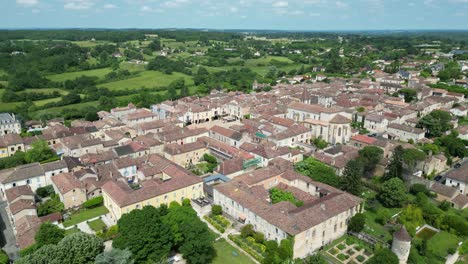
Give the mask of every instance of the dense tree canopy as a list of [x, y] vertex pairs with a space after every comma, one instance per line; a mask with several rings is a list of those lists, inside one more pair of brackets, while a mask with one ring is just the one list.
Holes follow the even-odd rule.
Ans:
[[335, 172], [332, 168], [317, 160], [313, 158], [308, 158], [296, 164], [296, 171], [315, 180], [335, 187], [339, 187], [340, 183], [340, 179], [335, 173]]
[[381, 148], [374, 146], [365, 146], [363, 149], [359, 150], [359, 158], [360, 158], [363, 165], [363, 169], [364, 173], [368, 176], [372, 176], [376, 166], [380, 162], [383, 157], [383, 151]]
[[386, 207], [392, 208], [397, 207], [401, 207], [405, 203], [407, 195], [406, 193], [407, 191], [403, 181], [399, 178], [392, 178], [383, 183], [381, 190], [377, 195], [378, 200]]
[[360, 195], [362, 187], [361, 177], [363, 176], [363, 165], [361, 161], [361, 159], [353, 159], [355, 160], [351, 160], [346, 164], [341, 181], [341, 189], [345, 191], [349, 192], [355, 195]]
[[118, 222], [119, 234], [112, 244], [117, 249], [126, 249], [130, 250], [136, 263], [149, 262], [157, 262], [165, 260], [172, 249], [177, 250], [182, 253], [185, 259], [190, 263], [209, 263], [216, 255], [213, 246], [214, 239], [206, 224], [199, 219], [195, 211], [189, 206], [182, 206], [176, 203], [172, 203], [170, 208], [163, 206], [156, 208], [150, 206], [146, 206], [139, 210], [134, 210], [127, 214], [124, 214]]
[[63, 263], [78, 264], [89, 264], [94, 263], [96, 256], [102, 252], [104, 248], [103, 241], [98, 237], [80, 232], [65, 236], [57, 245], [49, 244], [42, 247], [33, 253], [19, 259], [14, 263], [23, 264], [28, 264], [32, 263], [39, 264], [59, 264]]
[[450, 123], [451, 119], [451, 115], [447, 112], [442, 110], [434, 110], [429, 114], [420, 119], [417, 126], [426, 130], [426, 135], [429, 137], [439, 137], [445, 132], [451, 129], [453, 127]]

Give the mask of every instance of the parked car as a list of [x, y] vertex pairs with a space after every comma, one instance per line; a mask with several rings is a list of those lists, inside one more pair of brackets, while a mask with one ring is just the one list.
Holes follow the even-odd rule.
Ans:
[[460, 165], [462, 164], [458, 163], [454, 165], [454, 168], [459, 168], [462, 166]]
[[433, 179], [438, 182], [442, 179], [442, 177], [440, 174], [439, 176], [437, 176]]

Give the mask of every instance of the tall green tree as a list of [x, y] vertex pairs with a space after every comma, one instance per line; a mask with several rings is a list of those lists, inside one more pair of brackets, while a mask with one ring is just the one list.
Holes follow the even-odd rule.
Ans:
[[363, 169], [364, 173], [368, 176], [372, 176], [377, 165], [381, 160], [383, 157], [383, 151], [381, 148], [374, 146], [365, 146], [363, 149], [359, 150], [359, 157], [360, 157], [363, 164]]
[[391, 250], [386, 248], [383, 248], [376, 251], [373, 257], [372, 257], [365, 263], [372, 264], [398, 264], [399, 260], [397, 256]]
[[360, 159], [353, 159], [355, 160], [351, 160], [346, 164], [341, 182], [341, 189], [355, 195], [359, 195], [361, 193], [362, 185], [361, 178], [363, 174], [363, 165]]
[[50, 149], [45, 140], [35, 140], [31, 145], [31, 150], [27, 151], [24, 158], [27, 163], [39, 162], [47, 160], [56, 156], [56, 155], [52, 149]]
[[58, 264], [62, 263], [73, 264], [89, 264], [94, 263], [96, 256], [103, 252], [104, 248], [103, 241], [98, 237], [80, 232], [64, 237], [57, 245], [49, 244], [42, 247], [33, 253], [19, 259], [14, 263], [24, 264], [28, 264], [32, 263], [37, 264]]
[[296, 171], [317, 181], [336, 187], [340, 187], [340, 179], [335, 173], [334, 169], [319, 161], [313, 158], [308, 158], [296, 164], [295, 167]]
[[443, 135], [443, 133], [451, 129], [452, 129], [451, 120], [451, 114], [445, 111], [441, 110], [434, 110], [429, 114], [420, 119], [417, 125], [417, 127], [426, 129], [426, 135], [429, 137], [439, 137]]
[[387, 168], [383, 178], [386, 181], [392, 178], [398, 178], [403, 179], [403, 169], [402, 156], [404, 151], [403, 146], [399, 145], [394, 149], [390, 163], [387, 166]]
[[405, 184], [401, 179], [397, 178], [392, 178], [383, 183], [381, 190], [377, 195], [377, 199], [386, 207], [390, 208], [401, 207], [406, 201], [407, 190]]
[[173, 245], [173, 236], [170, 227], [162, 221], [162, 216], [167, 215], [167, 208], [163, 206], [159, 208], [155, 208], [151, 206], [146, 206], [139, 210], [134, 210], [129, 213], [123, 215], [118, 221], [118, 226], [119, 234], [113, 242], [113, 247], [124, 250], [127, 249], [131, 251], [133, 255], [133, 258], [137, 263], [146, 261], [155, 262], [161, 261], [167, 257]]
[[65, 230], [60, 228], [56, 225], [53, 224], [49, 222], [46, 222], [42, 223], [38, 231], [35, 236], [35, 240], [38, 245], [41, 246], [51, 244], [57, 244], [64, 238], [65, 234]]
[[132, 253], [128, 250], [127, 249], [123, 250], [113, 248], [113, 249], [109, 251], [105, 251], [102, 253], [96, 256], [96, 258], [94, 264], [132, 264], [135, 262], [132, 258]]
[[359, 233], [360, 232], [364, 229], [365, 223], [366, 218], [364, 214], [360, 213], [355, 214], [350, 220], [348, 224], [348, 230], [350, 231]]

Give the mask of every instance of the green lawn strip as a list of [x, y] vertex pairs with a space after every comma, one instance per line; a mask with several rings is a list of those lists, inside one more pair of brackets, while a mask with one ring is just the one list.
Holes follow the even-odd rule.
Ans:
[[78, 212], [72, 215], [70, 219], [64, 222], [63, 223], [64, 227], [68, 227], [82, 222], [98, 216], [103, 215], [108, 213], [108, 209], [104, 206], [100, 206], [92, 209], [89, 209]]
[[213, 260], [212, 264], [248, 264], [252, 263], [253, 264], [254, 262], [242, 252], [235, 248], [227, 242], [223, 240], [219, 240], [214, 243], [214, 247], [217, 253], [217, 257]]
[[431, 256], [441, 260], [445, 259], [445, 258], [449, 253], [449, 249], [456, 249], [458, 246], [459, 238], [456, 236], [445, 231], [441, 231], [432, 237], [427, 243], [427, 250]]
[[100, 231], [106, 228], [106, 224], [100, 219], [96, 219], [96, 220], [91, 221], [87, 223], [90, 228], [94, 231]]
[[[368, 234], [373, 236], [376, 238], [386, 241], [388, 241], [392, 239], [392, 237], [391, 233], [380, 224], [375, 221], [376, 217], [377, 217], [376, 213], [368, 210], [364, 212], [364, 213], [366, 217], [366, 225], [363, 231]], [[389, 209], [392, 216], [402, 210], [399, 208], [391, 208], [393, 209]]]
[[174, 72], [171, 74], [166, 74], [161, 72], [155, 71], [146, 71], [141, 73], [136, 77], [112, 82], [104, 83], [97, 86], [100, 87], [104, 87], [113, 90], [137, 89], [145, 87], [147, 88], [154, 87], [161, 87], [168, 86], [172, 82], [180, 78], [184, 78], [187, 86], [193, 85], [193, 81], [191, 77], [185, 74]]
[[65, 236], [70, 235], [74, 233], [80, 232], [80, 230], [76, 227], [75, 227], [65, 230]]
[[72, 80], [82, 76], [94, 76], [104, 80], [104, 76], [112, 71], [110, 68], [100, 68], [102, 69], [97, 69], [81, 71], [70, 72], [58, 74], [51, 75], [47, 76], [48, 79], [55, 82], [63, 82], [67, 80]]

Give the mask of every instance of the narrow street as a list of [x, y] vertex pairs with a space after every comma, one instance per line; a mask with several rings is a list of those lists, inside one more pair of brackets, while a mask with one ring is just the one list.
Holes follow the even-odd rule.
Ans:
[[8, 214], [7, 216], [6, 208], [7, 204], [6, 201], [1, 201], [0, 204], [0, 213], [1, 217], [0, 226], [0, 230], [2, 231], [0, 235], [0, 244], [4, 250], [12, 260], [19, 258], [19, 252], [17, 247], [16, 246], [16, 239], [14, 235], [12, 227], [8, 219]]

